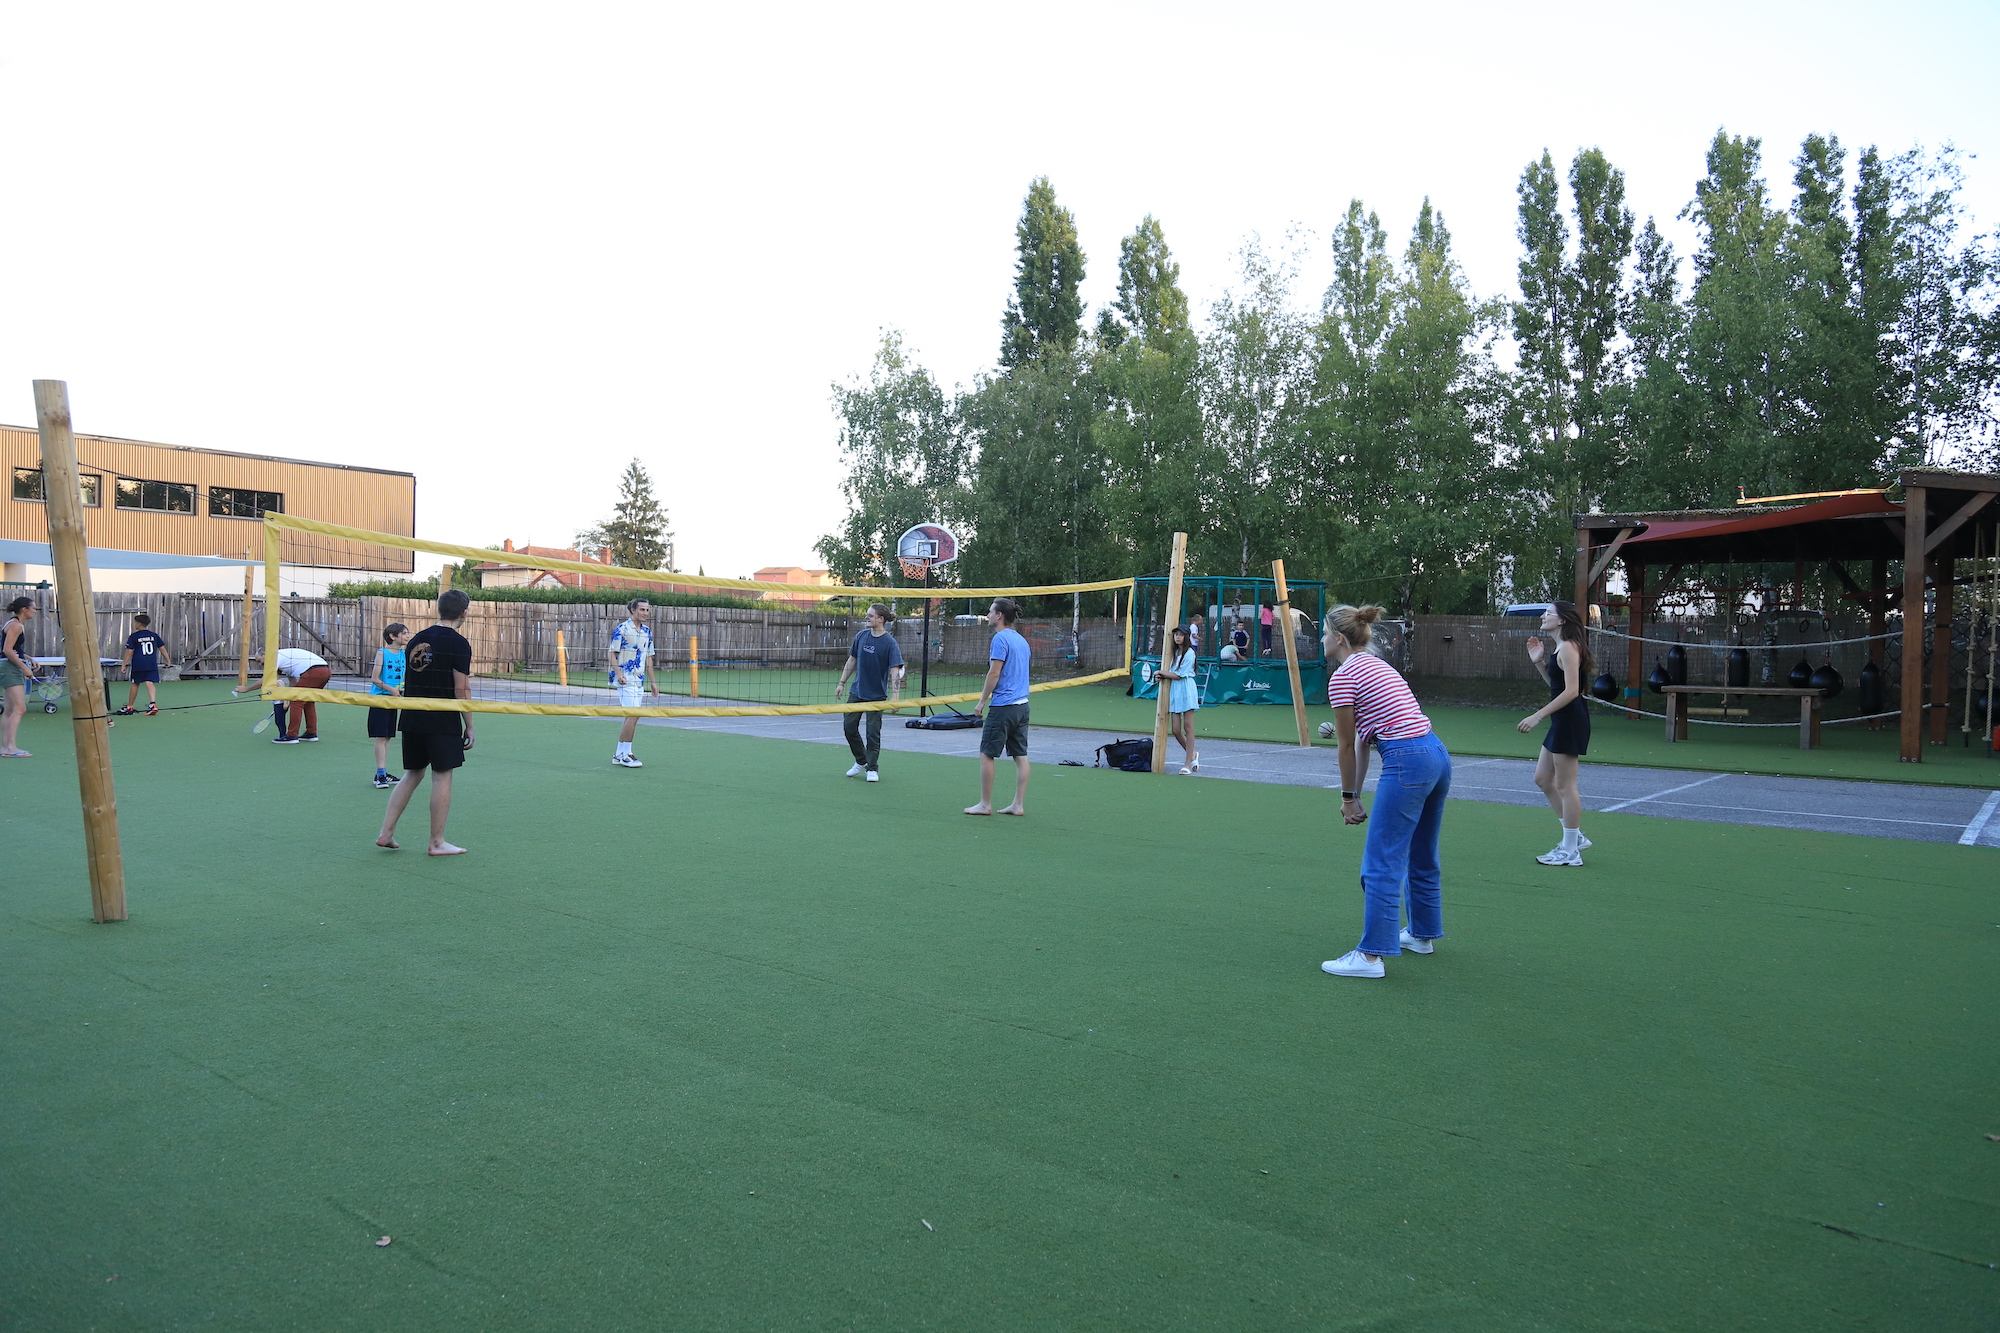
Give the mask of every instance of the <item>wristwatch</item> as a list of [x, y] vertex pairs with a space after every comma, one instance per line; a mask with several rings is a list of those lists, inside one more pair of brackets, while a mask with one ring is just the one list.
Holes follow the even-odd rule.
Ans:
[[1357, 793], [1352, 791], [1347, 791], [1343, 790], [1341, 794], [1343, 801], [1351, 801], [1357, 799]]

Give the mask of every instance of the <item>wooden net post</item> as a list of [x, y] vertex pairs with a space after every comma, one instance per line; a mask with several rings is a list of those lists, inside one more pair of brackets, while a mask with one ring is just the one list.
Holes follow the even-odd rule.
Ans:
[[567, 676], [566, 643], [564, 631], [559, 628], [556, 632], [556, 646], [559, 680], [559, 684], [566, 688], [568, 683]]
[[[246, 563], [244, 573], [244, 589], [240, 629], [239, 672], [237, 692], [242, 693], [248, 691], [251, 635], [254, 610], [254, 566]], [[244, 556], [247, 563], [250, 557], [250, 552], [245, 549]]]
[[1293, 632], [1289, 592], [1282, 560], [1273, 560], [1272, 565], [1277, 603], [1277, 615], [1284, 644], [1290, 686], [1299, 744], [1310, 748], [1311, 742], [1304, 700], [1295, 632]]
[[[1181, 605], [1187, 535], [1183, 532], [1176, 532], [1173, 539], [1168, 592], [1162, 629], [1161, 666], [1170, 670], [1172, 661], [1172, 632], [1179, 619]], [[1152, 766], [1153, 773], [1166, 772], [1167, 741], [1170, 727], [1170, 682], [1158, 682], [1156, 671], [1157, 701]]]
[[108, 729], [75, 444], [65, 382], [38, 379], [33, 384], [41, 446], [44, 492], [60, 614], [63, 622], [67, 681], [74, 734], [94, 921], [101, 923], [128, 919]]
[[689, 639], [690, 667], [690, 697], [699, 699], [699, 637], [691, 635]]

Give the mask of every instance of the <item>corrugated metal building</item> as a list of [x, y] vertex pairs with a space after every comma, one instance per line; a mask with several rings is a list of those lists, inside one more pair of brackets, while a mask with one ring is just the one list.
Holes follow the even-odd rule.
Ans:
[[[90, 546], [186, 555], [237, 557], [262, 553], [261, 515], [267, 510], [413, 537], [415, 476], [408, 473], [80, 434], [76, 438], [84, 495], [87, 534]], [[48, 541], [38, 435], [35, 429], [0, 425], [0, 466], [5, 466], [8, 500], [0, 508], [0, 537], [37, 542]], [[289, 565], [409, 574], [414, 571], [414, 552], [339, 542], [287, 533], [281, 559]]]

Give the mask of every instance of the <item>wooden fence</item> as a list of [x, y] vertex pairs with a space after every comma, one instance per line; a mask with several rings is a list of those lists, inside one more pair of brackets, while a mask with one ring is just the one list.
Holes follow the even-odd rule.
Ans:
[[[97, 593], [93, 595], [99, 656], [119, 659], [137, 613], [149, 614], [152, 629], [165, 641], [169, 658], [185, 677], [233, 677], [237, 674], [244, 633], [242, 596], [183, 593]], [[339, 672], [361, 671], [360, 603], [345, 599], [287, 598], [281, 604], [280, 647], [304, 647], [328, 659]], [[20, 592], [36, 601], [39, 613], [28, 629], [29, 649], [35, 656], [54, 657], [65, 654], [65, 638], [53, 590], [34, 589]], [[260, 595], [255, 601], [249, 626], [252, 678], [261, 674], [264, 650], [264, 603]]]

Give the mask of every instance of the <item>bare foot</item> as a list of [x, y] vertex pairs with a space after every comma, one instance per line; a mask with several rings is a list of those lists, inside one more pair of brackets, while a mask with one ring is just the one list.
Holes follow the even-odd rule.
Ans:
[[399, 849], [400, 845], [391, 835], [386, 835], [378, 838], [375, 845], [384, 849], [394, 850]]
[[451, 856], [465, 854], [467, 849], [445, 842], [433, 842], [427, 853], [432, 856]]
[[1017, 816], [1025, 816], [1025, 810], [1017, 805], [1010, 805], [999, 810], [995, 813], [1002, 815]]
[[964, 814], [978, 816], [989, 816], [994, 812], [988, 804], [977, 804], [964, 809]]

